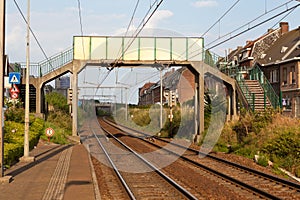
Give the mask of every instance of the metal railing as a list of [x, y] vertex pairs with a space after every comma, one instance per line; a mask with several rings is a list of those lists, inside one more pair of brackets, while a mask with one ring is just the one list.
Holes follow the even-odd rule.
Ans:
[[[268, 98], [273, 108], [277, 108], [280, 107], [280, 99], [273, 88], [268, 80], [260, 68], [256, 65], [251, 69], [250, 74], [250, 79], [253, 80], [258, 80], [258, 81], [263, 89], [265, 94], [265, 98]], [[263, 100], [266, 101], [266, 99]]]
[[[41, 77], [73, 61], [73, 48], [70, 48], [60, 53], [50, 57], [47, 59], [38, 63], [30, 63], [30, 76], [39, 77]], [[19, 63], [21, 64], [21, 68], [24, 69], [26, 68], [26, 63]]]
[[211, 51], [207, 50], [204, 50], [203, 55], [203, 59], [204, 63], [211, 66], [212, 67], [217, 67], [217, 63], [219, 60], [220, 56], [216, 54]]
[[253, 112], [255, 108], [255, 94], [251, 92], [248, 86], [245, 82], [244, 75], [248, 73], [245, 67], [243, 66], [225, 66], [220, 69], [224, 74], [225, 74], [235, 79], [237, 82], [241, 91], [244, 96], [244, 98], [247, 102], [248, 105], [247, 105]]

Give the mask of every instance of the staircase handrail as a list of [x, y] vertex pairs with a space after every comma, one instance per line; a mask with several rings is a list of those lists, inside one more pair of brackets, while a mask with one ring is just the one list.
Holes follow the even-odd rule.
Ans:
[[273, 107], [274, 108], [280, 107], [280, 101], [278, 96], [268, 80], [261, 69], [260, 69], [258, 65], [255, 65], [252, 69], [250, 73], [250, 79], [254, 80], [258, 80], [259, 83], [263, 89], [267, 97], [271, 103], [271, 104]]
[[39, 63], [40, 69], [40, 76], [42, 76], [51, 72], [61, 67], [66, 64], [71, 62], [73, 59], [73, 48], [70, 48], [53, 56]]
[[[248, 106], [253, 110], [254, 110], [255, 102], [255, 94], [251, 92], [248, 86], [245, 82], [242, 72], [242, 70], [240, 70], [238, 66], [235, 66], [234, 69], [235, 73], [233, 73], [233, 70], [230, 70], [230, 75], [235, 77], [236, 80], [240, 88], [248, 103]], [[242, 69], [243, 67], [244, 66], [239, 67]]]
[[[39, 77], [41, 77], [63, 66], [64, 65], [69, 63], [72, 62], [73, 58], [73, 47], [72, 47], [52, 56], [47, 59], [37, 63], [30, 63], [30, 76]], [[26, 68], [26, 63], [19, 63], [21, 64], [21, 68]]]

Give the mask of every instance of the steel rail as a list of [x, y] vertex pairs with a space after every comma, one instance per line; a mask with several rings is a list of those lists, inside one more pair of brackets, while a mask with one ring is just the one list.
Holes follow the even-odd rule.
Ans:
[[112, 160], [109, 155], [105, 148], [99, 139], [97, 135], [94, 130], [90, 126], [90, 130], [94, 133], [93, 134], [95, 137], [97, 141], [104, 153], [109, 162], [113, 168], [113, 169], [117, 175], [119, 179], [124, 187], [129, 196], [132, 200], [136, 200], [136, 199], [133, 193], [128, 185], [121, 174]]
[[[193, 152], [197, 154], [200, 154], [212, 159], [218, 161], [222, 163], [225, 163], [231, 166], [242, 169], [243, 170], [248, 171], [256, 175], [258, 175], [268, 179], [272, 181], [276, 181], [288, 187], [291, 187], [295, 189], [296, 190], [300, 191], [300, 184], [298, 184], [294, 182], [280, 178], [273, 175], [264, 173], [248, 167], [220, 158], [207, 154], [204, 153], [198, 150], [190, 148], [187, 148], [179, 144], [174, 143], [170, 143], [170, 142], [164, 139], [154, 136], [154, 138], [158, 140], [163, 142], [168, 143], [175, 146], [186, 149]], [[143, 132], [118, 124], [119, 125], [113, 124], [111, 125], [113, 125], [120, 130], [124, 130], [117, 126], [121, 126], [122, 127], [146, 136], [146, 137], [149, 136], [149, 135]], [[110, 120], [104, 119], [106, 121], [110, 123], [111, 123]], [[152, 144], [152, 143], [148, 141], [145, 142], [148, 142]]]
[[101, 127], [103, 131], [104, 131], [108, 134], [124, 147], [127, 149], [136, 156], [140, 159], [157, 173], [168, 182], [172, 185], [189, 199], [192, 199], [196, 200], [197, 198], [183, 187], [180, 185], [178, 183], [168, 176], [155, 166], [142, 156], [136, 152], [127, 145], [120, 140], [108, 131]]
[[[296, 190], [299, 191], [300, 186], [298, 184], [267, 174], [258, 171], [226, 160], [219, 158], [206, 154], [205, 154], [194, 149], [184, 147], [178, 144], [169, 143], [169, 142], [163, 139], [155, 137], [155, 139], [171, 144], [175, 146], [189, 150], [193, 152], [201, 154], [206, 156], [219, 162], [224, 163], [232, 167], [233, 166], [240, 169], [244, 171], [246, 171], [270, 180], [271, 181], [279, 182], [281, 184], [285, 186], [291, 187]], [[248, 184], [217, 171], [199, 163], [167, 149], [162, 149], [164, 150], [183, 159], [184, 160], [209, 171], [212, 173], [216, 174], [247, 189], [255, 192], [256, 194], [261, 195], [267, 198], [272, 199], [281, 199], [271, 194], [260, 189], [254, 187]], [[110, 121], [109, 124], [110, 124], [132, 136], [154, 146], [158, 148], [162, 148], [160, 146], [142, 138], [132, 135], [128, 132], [125, 131], [119, 127], [117, 126], [121, 126], [135, 132], [142, 134], [146, 136], [150, 136], [149, 135], [144, 133], [122, 125], [117, 125], [113, 124], [112, 125]], [[106, 124], [109, 121], [105, 119]]]

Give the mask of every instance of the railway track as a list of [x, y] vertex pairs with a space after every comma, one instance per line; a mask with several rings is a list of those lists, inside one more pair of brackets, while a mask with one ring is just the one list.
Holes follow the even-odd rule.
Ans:
[[[111, 145], [107, 145], [107, 137], [93, 124], [90, 129], [96, 139], [98, 145], [101, 149], [107, 160], [107, 165], [110, 165], [115, 174], [114, 179], [118, 177], [118, 182], [122, 185], [123, 189], [120, 191], [124, 193], [119, 195], [120, 190], [114, 190], [114, 198], [139, 199], [162, 199], [196, 199], [194, 196], [165, 174], [160, 170], [150, 163], [128, 146], [119, 140], [116, 136], [110, 135], [109, 131], [105, 129], [105, 133], [111, 137], [114, 141], [114, 149]], [[133, 173], [131, 170], [135, 171], [138, 173]], [[125, 190], [127, 194], [124, 194]], [[95, 149], [95, 142], [94, 147]]]
[[[244, 198], [249, 197], [249, 193], [253, 193], [255, 198], [278, 199], [300, 199], [300, 185], [286, 180], [248, 168], [213, 156], [209, 155], [203, 158], [199, 158], [199, 151], [194, 149], [183, 147], [177, 144], [171, 144], [176, 146], [178, 148], [184, 148], [187, 150], [181, 155], [177, 155], [181, 159], [189, 163], [198, 168], [204, 169], [211, 174], [215, 174], [223, 180], [227, 180], [225, 184], [229, 182], [233, 185], [240, 187], [248, 192], [241, 191], [236, 192]], [[177, 154], [173, 152], [175, 151], [170, 151], [162, 147], [167, 145], [171, 145], [169, 141], [157, 138], [150, 140], [142, 139], [149, 136], [141, 132], [136, 131], [129, 128], [126, 134], [130, 134], [135, 136], [139, 135], [137, 138], [157, 149], [163, 149], [171, 154]], [[124, 131], [126, 129], [123, 127], [121, 128], [115, 125], [114, 126], [115, 129]], [[111, 122], [105, 121], [105, 123], [110, 123], [108, 124], [113, 125]]]

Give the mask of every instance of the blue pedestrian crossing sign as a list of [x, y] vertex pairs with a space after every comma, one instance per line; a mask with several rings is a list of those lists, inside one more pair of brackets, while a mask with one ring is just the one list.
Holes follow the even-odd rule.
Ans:
[[9, 83], [12, 84], [20, 84], [20, 82], [21, 76], [19, 72], [10, 72], [9, 75]]

